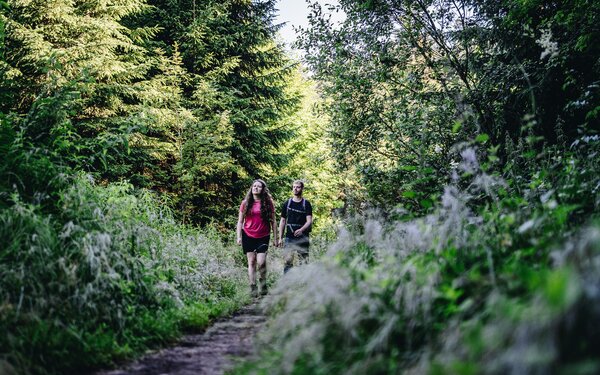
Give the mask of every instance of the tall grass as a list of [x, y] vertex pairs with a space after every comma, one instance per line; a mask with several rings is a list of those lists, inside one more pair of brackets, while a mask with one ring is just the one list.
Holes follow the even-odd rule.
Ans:
[[540, 373], [596, 373], [600, 368], [600, 362], [593, 348], [597, 348], [600, 304], [598, 300], [600, 260], [598, 209], [600, 205], [599, 167], [596, 161], [598, 142], [590, 142], [584, 147], [572, 147], [571, 152], [548, 152], [535, 162], [539, 169], [526, 169], [528, 160], [523, 160], [521, 180], [489, 174], [480, 166], [478, 154], [472, 148], [461, 151], [462, 160], [454, 174], [453, 183], [446, 187], [436, 208], [428, 216], [404, 221], [386, 222], [375, 213], [349, 222], [321, 260], [294, 270], [283, 278], [264, 303], [272, 315], [261, 339], [264, 350], [259, 360], [240, 368], [239, 372], [253, 373], [334, 374], [397, 373], [469, 374]]
[[168, 342], [177, 336], [181, 328], [199, 328], [217, 315], [227, 313], [246, 300], [241, 288], [244, 269], [235, 264], [231, 248], [226, 248], [215, 233], [178, 225], [165, 205], [149, 192], [135, 191], [127, 182], [100, 186], [84, 175], [79, 175], [60, 195], [58, 215], [43, 214], [37, 206], [23, 203], [15, 195], [12, 206], [0, 212], [0, 236], [3, 242], [0, 258], [0, 331], [0, 358], [23, 373], [60, 373], [81, 371], [132, 356], [151, 345]]

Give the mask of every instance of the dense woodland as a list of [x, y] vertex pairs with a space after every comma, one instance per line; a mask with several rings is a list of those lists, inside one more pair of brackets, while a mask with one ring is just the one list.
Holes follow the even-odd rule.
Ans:
[[[278, 205], [288, 197], [291, 180], [302, 178], [316, 214], [311, 262], [282, 277], [271, 272], [271, 294], [264, 299], [270, 318], [261, 338], [261, 359], [241, 365], [235, 373], [356, 374], [372, 373], [445, 374], [594, 374], [600, 372], [600, 161], [600, 3], [589, 0], [546, 1], [536, 0], [339, 0], [339, 5], [323, 7], [311, 1], [310, 27], [299, 30], [296, 48], [303, 50], [302, 62], [289, 56], [277, 35], [277, 0], [117, 0], [0, 0], [0, 333], [0, 373], [48, 374], [83, 373], [136, 357], [147, 349], [169, 344], [182, 333], [197, 330], [249, 302], [243, 255], [232, 241], [240, 202], [254, 178], [266, 179]], [[345, 15], [340, 23], [330, 21], [337, 11]]]

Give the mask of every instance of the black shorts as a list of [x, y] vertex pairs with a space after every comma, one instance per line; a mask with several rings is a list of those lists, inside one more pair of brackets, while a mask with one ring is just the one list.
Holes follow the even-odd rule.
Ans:
[[264, 237], [258, 238], [253, 238], [249, 236], [242, 230], [242, 248], [244, 253], [254, 252], [259, 253], [266, 253], [267, 251], [270, 239], [270, 234]]

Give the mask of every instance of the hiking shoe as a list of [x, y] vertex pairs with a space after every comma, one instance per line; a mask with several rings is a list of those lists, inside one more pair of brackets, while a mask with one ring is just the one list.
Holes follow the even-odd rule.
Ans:
[[258, 289], [256, 285], [257, 284], [251, 284], [250, 287], [251, 288], [250, 293], [252, 298], [258, 297]]
[[262, 286], [264, 287], [261, 287], [261, 291], [260, 292], [261, 296], [264, 296], [268, 294], [268, 288], [266, 286]]

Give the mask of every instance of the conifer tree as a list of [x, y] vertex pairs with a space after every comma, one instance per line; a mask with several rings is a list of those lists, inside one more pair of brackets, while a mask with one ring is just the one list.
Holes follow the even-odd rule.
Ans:
[[[268, 178], [271, 171], [282, 166], [286, 162], [285, 154], [279, 150], [280, 146], [293, 135], [293, 130], [284, 128], [281, 119], [295, 109], [296, 99], [286, 91], [291, 64], [285, 57], [280, 47], [273, 42], [276, 27], [272, 23], [274, 1], [256, 2], [231, 0], [223, 2], [207, 1], [204, 8], [197, 11], [195, 20], [185, 36], [185, 54], [189, 68], [198, 75], [194, 90], [194, 98], [211, 98], [210, 102], [203, 99], [196, 112], [199, 118], [210, 118], [213, 113], [227, 112], [234, 136], [228, 150], [235, 167], [225, 178], [221, 178], [219, 188], [225, 187], [231, 194], [225, 202], [229, 207], [234, 206], [247, 184], [247, 180], [259, 177]], [[226, 30], [228, 32], [214, 35], [211, 30]]]
[[49, 2], [9, 1], [10, 10], [1, 17], [6, 24], [6, 56], [0, 84], [2, 90], [12, 92], [12, 100], [2, 101], [2, 110], [23, 116], [30, 111], [34, 103], [66, 90], [72, 92], [67, 115], [60, 125], [41, 121], [29, 121], [25, 127], [29, 138], [39, 140], [48, 139], [51, 147], [61, 146], [59, 153], [67, 164], [96, 173], [97, 177], [112, 180], [124, 177], [139, 185], [162, 189], [171, 184], [170, 170], [179, 158], [181, 127], [190, 116], [180, 104], [180, 82], [184, 74], [178, 52], [167, 57], [162, 50], [151, 47], [149, 41], [156, 30], [151, 27], [139, 27], [126, 24], [127, 20], [150, 9], [143, 0], [126, 0], [108, 3], [89, 1], [73, 2], [60, 0]]
[[[287, 89], [291, 64], [286, 58], [281, 47], [274, 42], [274, 1], [257, 1], [238, 0], [171, 3], [156, 1], [149, 4], [142, 0], [124, 0], [114, 3], [55, 1], [50, 3], [10, 0], [10, 11], [3, 14], [2, 19], [6, 24], [6, 52], [0, 79], [0, 90], [12, 93], [11, 99], [0, 103], [1, 111], [15, 113], [20, 120], [14, 123], [36, 147], [42, 144], [67, 165], [92, 172], [98, 177], [110, 181], [126, 177], [137, 186], [149, 187], [172, 195], [181, 208], [182, 214], [196, 222], [206, 222], [209, 218], [230, 216], [249, 179], [267, 177], [286, 163], [285, 153], [278, 148], [294, 134], [292, 130], [283, 128], [282, 118], [294, 111], [298, 102], [297, 95]], [[36, 116], [26, 116], [35, 107], [53, 108], [44, 101], [49, 99], [58, 110], [35, 111]], [[40, 113], [51, 114], [40, 118]]]
[[195, 222], [203, 222], [211, 218], [230, 217], [250, 178], [267, 177], [287, 162], [285, 154], [280, 148], [286, 140], [293, 136], [293, 130], [284, 128], [283, 118], [297, 109], [298, 96], [287, 89], [292, 64], [285, 56], [281, 47], [274, 42], [274, 34], [278, 28], [273, 23], [275, 1], [254, 1], [241, 0], [211, 1], [184, 1], [177, 4], [166, 1], [150, 2], [156, 8], [142, 19], [145, 25], [156, 25], [160, 27], [156, 40], [166, 51], [176, 42], [180, 42], [184, 65], [190, 76], [190, 83], [184, 83], [184, 94], [187, 108], [193, 112], [196, 122], [188, 123], [184, 135], [183, 158], [179, 166], [180, 190], [183, 197], [181, 210], [190, 214]]

